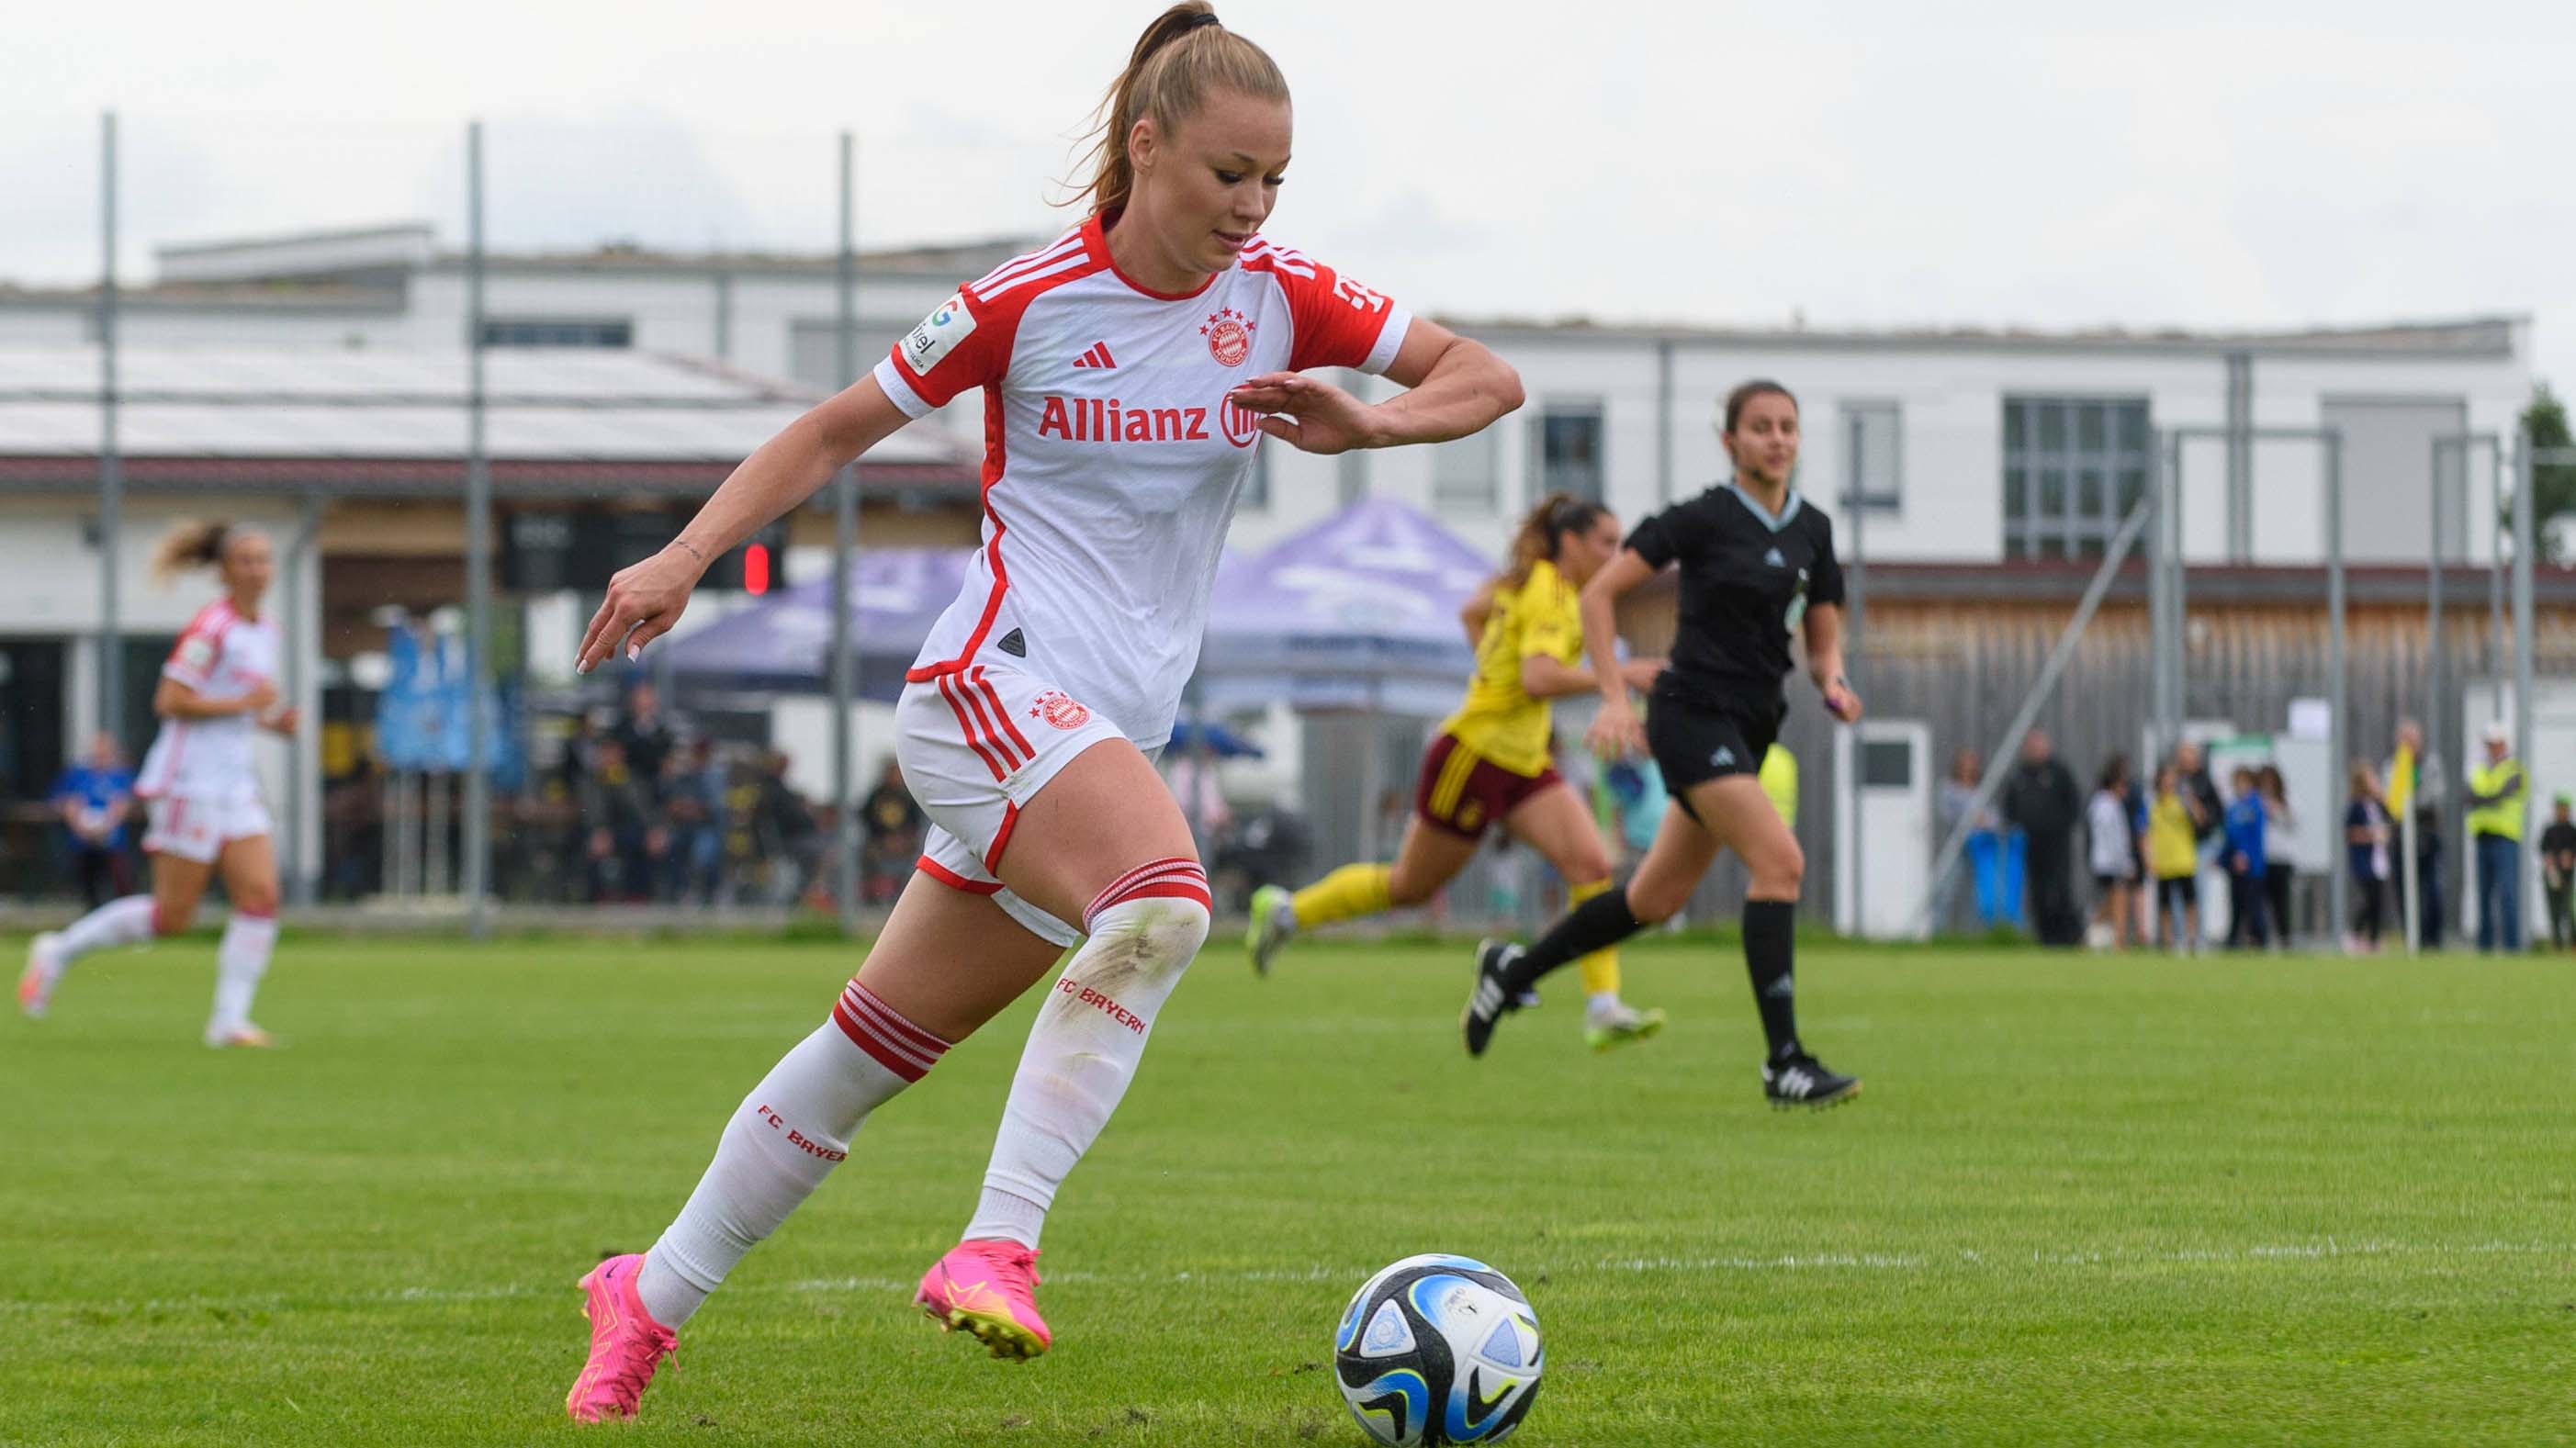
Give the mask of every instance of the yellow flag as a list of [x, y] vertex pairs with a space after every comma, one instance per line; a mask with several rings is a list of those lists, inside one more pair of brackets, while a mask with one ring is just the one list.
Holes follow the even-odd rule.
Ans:
[[2392, 778], [2389, 783], [2387, 803], [2392, 815], [2403, 818], [2409, 809], [2416, 771], [2413, 750], [2402, 742], [2397, 748], [2391, 767]]

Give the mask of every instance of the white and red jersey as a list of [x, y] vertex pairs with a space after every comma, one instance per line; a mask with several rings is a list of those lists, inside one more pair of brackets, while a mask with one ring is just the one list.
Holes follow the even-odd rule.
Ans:
[[[173, 797], [215, 799], [256, 792], [256, 777], [252, 746], [257, 724], [253, 715], [244, 713], [205, 719], [165, 719], [137, 777], [136, 793], [143, 798]], [[272, 618], [244, 619], [227, 600], [219, 600], [198, 611], [178, 640], [161, 673], [211, 700], [235, 699], [277, 676], [281, 654], [280, 632]]]
[[1188, 295], [1153, 293], [1118, 272], [1096, 216], [1047, 247], [1014, 259], [961, 290], [901, 340], [873, 374], [887, 395], [915, 419], [975, 386], [985, 393], [982, 542], [960, 595], [933, 629], [909, 676], [916, 682], [967, 669], [996, 650], [1104, 715], [1143, 750], [1163, 745], [1199, 652], [1211, 588], [1234, 506], [1262, 438], [1254, 416], [1226, 401], [1231, 388], [1262, 373], [1336, 366], [1381, 373], [1394, 359], [1411, 321], [1405, 308], [1308, 258], [1255, 237], [1228, 268]]

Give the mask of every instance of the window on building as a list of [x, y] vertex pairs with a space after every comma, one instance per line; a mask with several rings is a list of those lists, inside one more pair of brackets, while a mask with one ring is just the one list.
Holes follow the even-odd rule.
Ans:
[[1600, 402], [1549, 400], [1533, 421], [1533, 499], [1561, 490], [1585, 500], [1599, 502], [1605, 499], [1604, 426], [1603, 410]]
[[1489, 428], [1468, 436], [1443, 443], [1433, 447], [1433, 500], [1436, 512], [1446, 515], [1490, 516], [1498, 511], [1501, 496], [1500, 451], [1497, 430]]
[[2003, 540], [2005, 557], [2052, 559], [2100, 557], [2122, 520], [2145, 493], [2152, 460], [2152, 431], [2147, 400], [2091, 397], [2007, 397], [2004, 404]]
[[1854, 507], [1853, 497], [1867, 497], [1874, 509], [1885, 511], [1902, 510], [1902, 475], [1901, 412], [1894, 401], [1845, 401], [1841, 407], [1845, 453], [1843, 509]]
[[627, 318], [528, 318], [492, 317], [483, 322], [483, 344], [488, 347], [531, 348], [630, 348], [633, 344], [633, 323]]

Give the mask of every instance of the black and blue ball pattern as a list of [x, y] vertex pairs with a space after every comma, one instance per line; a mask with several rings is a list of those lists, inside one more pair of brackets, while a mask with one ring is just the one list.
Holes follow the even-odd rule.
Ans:
[[1509, 1435], [1525, 1417], [1536, 1395], [1545, 1359], [1537, 1319], [1525, 1296], [1507, 1276], [1475, 1259], [1441, 1253], [1406, 1258], [1383, 1269], [1362, 1286], [1346, 1309], [1335, 1335], [1336, 1379], [1356, 1420], [1377, 1442], [1404, 1447], [1495, 1442]]

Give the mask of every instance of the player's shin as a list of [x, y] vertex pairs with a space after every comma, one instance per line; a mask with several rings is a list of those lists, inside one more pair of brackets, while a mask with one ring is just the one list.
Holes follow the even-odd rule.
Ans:
[[218, 947], [218, 977], [206, 1037], [213, 1043], [250, 1027], [249, 1012], [259, 984], [269, 964], [278, 935], [278, 923], [274, 915], [235, 910], [228, 921]]
[[1608, 890], [1580, 903], [1523, 952], [1506, 971], [1506, 986], [1515, 992], [1531, 989], [1542, 977], [1567, 963], [1618, 944], [1644, 927], [1630, 910], [1624, 888]]
[[648, 1253], [636, 1286], [647, 1311], [664, 1327], [679, 1328], [751, 1248], [772, 1233], [846, 1156], [852, 1139], [869, 1113], [926, 1073], [950, 1045], [906, 1020], [853, 979], [828, 1022], [788, 1052], [742, 1102], [725, 1127], [714, 1159], [682, 1210]]
[[1016, 1073], [977, 1211], [965, 1234], [968, 1239], [1008, 1239], [1033, 1248], [1057, 1188], [1107, 1123], [1140, 1062], [1153, 1021], [1205, 939], [1210, 925], [1210, 898], [1204, 871], [1193, 861], [1175, 858], [1140, 866], [1104, 890], [1086, 914], [1088, 939], [1047, 994]]

